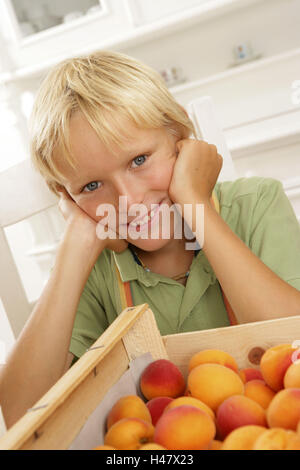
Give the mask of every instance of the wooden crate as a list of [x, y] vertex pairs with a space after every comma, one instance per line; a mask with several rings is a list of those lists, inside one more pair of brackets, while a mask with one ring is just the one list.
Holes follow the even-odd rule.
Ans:
[[0, 449], [67, 449], [75, 438], [86, 421], [108, 391], [119, 379], [127, 369], [130, 361], [147, 352], [151, 353], [154, 359], [167, 358], [176, 364], [187, 378], [187, 364], [191, 356], [202, 349], [211, 348], [221, 349], [233, 355], [240, 367], [258, 367], [260, 357], [264, 350], [276, 344], [293, 342], [300, 339], [300, 317], [292, 317], [208, 330], [170, 335], [162, 337], [159, 333], [153, 313], [146, 303], [138, 306], [125, 309], [93, 345], [44, 396], [0, 439]]

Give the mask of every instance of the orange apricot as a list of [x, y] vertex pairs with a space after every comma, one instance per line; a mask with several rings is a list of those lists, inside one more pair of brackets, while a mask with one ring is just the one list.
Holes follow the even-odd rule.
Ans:
[[154, 435], [154, 442], [170, 450], [202, 450], [207, 449], [209, 445], [214, 438], [216, 433], [216, 428], [214, 422], [207, 413], [200, 409], [193, 406], [185, 405], [181, 405], [181, 406], [165, 411], [157, 423]]
[[215, 439], [213, 439], [209, 445], [208, 448], [208, 450], [221, 450], [222, 444], [223, 444], [222, 441]]
[[229, 368], [218, 364], [202, 364], [192, 369], [189, 374], [187, 379], [188, 383], [189, 395], [202, 401], [214, 411], [216, 411], [219, 405], [227, 398], [232, 395], [244, 393], [244, 385], [239, 375]]
[[228, 398], [218, 407], [216, 419], [217, 419], [217, 427], [219, 435], [224, 439], [230, 433], [234, 430], [242, 426], [253, 425], [266, 427], [267, 425], [265, 410], [255, 401], [243, 395], [233, 395]]
[[117, 449], [111, 446], [107, 445], [100, 445], [95, 448], [92, 449], [94, 450], [117, 450]]
[[166, 450], [166, 448], [161, 446], [158, 444], [152, 442], [143, 445], [138, 449], [141, 450]]
[[238, 366], [234, 358], [228, 353], [221, 350], [215, 349], [207, 349], [198, 352], [192, 356], [189, 362], [188, 369], [189, 372], [195, 367], [202, 364], [213, 363], [219, 364], [228, 367], [234, 371], [238, 373]]
[[238, 428], [230, 432], [223, 442], [221, 450], [252, 450], [254, 444], [259, 436], [265, 431], [266, 431], [266, 427], [255, 425], [247, 425]]
[[126, 418], [139, 418], [145, 421], [152, 423], [151, 415], [149, 409], [141, 398], [135, 395], [126, 395], [128, 396], [121, 397], [114, 405], [109, 412], [107, 418], [107, 429], [109, 429], [113, 424], [121, 419]]
[[268, 424], [270, 428], [277, 427], [296, 431], [297, 427], [300, 417], [300, 388], [290, 388], [279, 391], [272, 400], [267, 410], [267, 418]]
[[262, 380], [252, 380], [245, 383], [245, 396], [255, 401], [265, 409], [267, 409], [270, 403], [274, 397], [276, 393]]
[[196, 398], [183, 396], [172, 400], [173, 401], [169, 403], [165, 409], [165, 411], [175, 408], [182, 405], [187, 405], [194, 406], [206, 412], [213, 420], [215, 419], [215, 415], [211, 408], [210, 408], [204, 403], [200, 400]]
[[296, 348], [294, 348], [289, 344], [281, 344], [267, 349], [261, 358], [260, 365], [260, 369], [264, 380], [267, 384], [271, 388], [276, 392], [284, 388], [284, 384], [283, 382], [286, 371], [292, 363], [292, 355]]
[[284, 388], [300, 388], [300, 361], [298, 362], [299, 361], [296, 362], [291, 364], [288, 368], [284, 376]]
[[253, 446], [253, 450], [300, 450], [300, 438], [295, 432], [281, 428], [271, 428], [273, 429], [268, 429], [259, 436], [258, 437]]
[[139, 449], [142, 445], [148, 442], [153, 442], [154, 426], [148, 422], [137, 418], [123, 418], [111, 426], [107, 432], [104, 439], [104, 444], [114, 447], [119, 450], [135, 450]]

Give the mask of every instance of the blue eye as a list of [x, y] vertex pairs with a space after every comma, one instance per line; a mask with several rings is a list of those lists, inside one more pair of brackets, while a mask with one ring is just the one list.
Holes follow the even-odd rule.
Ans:
[[132, 161], [138, 166], [142, 166], [145, 162], [147, 158], [147, 156], [145, 155], [141, 155], [137, 157]]
[[98, 182], [94, 181], [95, 182], [91, 182], [86, 185], [83, 189], [83, 192], [86, 188], [87, 190], [87, 192], [92, 192], [99, 188], [98, 187], [97, 185], [102, 183]]

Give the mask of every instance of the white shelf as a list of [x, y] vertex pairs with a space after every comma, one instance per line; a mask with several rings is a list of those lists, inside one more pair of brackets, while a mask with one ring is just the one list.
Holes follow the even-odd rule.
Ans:
[[[112, 49], [125, 50], [150, 42], [154, 39], [156, 40], [171, 34], [185, 30], [204, 21], [219, 17], [228, 13], [251, 6], [252, 5], [263, 2], [263, 0], [211, 0], [211, 1], [185, 11], [181, 11], [166, 18], [151, 23], [133, 27], [128, 31], [116, 36], [77, 49], [72, 55], [80, 55], [87, 54], [98, 49]], [[33, 78], [44, 73], [50, 68], [60, 61], [66, 59], [71, 54], [64, 54], [32, 66], [20, 68], [14, 71], [0, 74], [0, 83], [24, 79]], [[55, 36], [59, 28], [60, 36], [65, 31], [70, 30], [70, 25], [60, 25], [50, 30], [43, 34], [49, 38], [52, 34]], [[24, 44], [20, 43], [20, 50], [24, 47], [28, 47], [34, 40], [34, 35], [29, 40], [24, 40]], [[74, 22], [74, 29], [78, 26], [77, 22]], [[87, 27], [90, 22], [85, 19]], [[95, 21], [91, 16], [90, 21]]]
[[174, 95], [179, 94], [185, 93], [185, 92], [199, 88], [205, 85], [210, 84], [251, 71], [258, 69], [262, 69], [276, 63], [285, 61], [298, 56], [300, 61], [300, 48], [298, 48], [270, 57], [262, 58], [233, 67], [228, 67], [228, 69], [219, 73], [197, 80], [179, 85], [170, 89], [170, 90]]

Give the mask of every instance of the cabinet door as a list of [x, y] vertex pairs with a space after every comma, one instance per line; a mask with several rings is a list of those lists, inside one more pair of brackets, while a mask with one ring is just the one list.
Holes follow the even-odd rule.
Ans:
[[125, 33], [132, 28], [132, 24], [125, 1], [121, 0], [65, 0], [61, 3], [61, 0], [5, 0], [6, 16], [10, 24], [11, 35], [15, 43], [16, 68], [38, 65], [47, 62], [49, 66], [66, 57], [76, 55], [82, 51], [90, 51], [103, 47], [104, 42], [109, 44], [112, 37]]
[[184, 11], [190, 8], [211, 2], [212, 0], [153, 0], [127, 0], [130, 8], [132, 12], [134, 19], [136, 25], [148, 23], [179, 12]]

